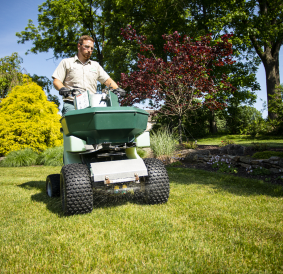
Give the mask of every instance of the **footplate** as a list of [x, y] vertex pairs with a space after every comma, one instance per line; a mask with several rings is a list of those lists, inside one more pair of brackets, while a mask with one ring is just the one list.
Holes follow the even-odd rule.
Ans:
[[139, 177], [144, 176], [148, 176], [147, 169], [142, 159], [128, 159], [126, 160], [109, 161], [101, 162], [91, 163], [91, 175], [94, 182], [103, 182], [107, 185], [117, 183], [127, 182], [131, 181], [139, 183]]

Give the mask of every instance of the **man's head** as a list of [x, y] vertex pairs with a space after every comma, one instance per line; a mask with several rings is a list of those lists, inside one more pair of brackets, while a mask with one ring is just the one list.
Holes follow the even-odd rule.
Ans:
[[81, 61], [85, 62], [90, 59], [91, 55], [93, 51], [94, 45], [94, 39], [91, 37], [87, 35], [84, 35], [80, 37], [78, 43], [78, 57]]

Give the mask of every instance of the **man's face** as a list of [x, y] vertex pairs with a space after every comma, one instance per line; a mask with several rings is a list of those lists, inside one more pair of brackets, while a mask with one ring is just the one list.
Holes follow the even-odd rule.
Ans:
[[91, 40], [83, 40], [83, 41], [82, 45], [78, 44], [78, 50], [81, 55], [87, 60], [90, 59], [92, 52], [93, 52], [94, 44]]

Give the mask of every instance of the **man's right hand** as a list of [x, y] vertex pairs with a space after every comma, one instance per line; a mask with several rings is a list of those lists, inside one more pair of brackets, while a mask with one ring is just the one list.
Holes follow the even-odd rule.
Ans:
[[68, 96], [71, 92], [71, 90], [69, 88], [63, 87], [59, 90], [59, 95], [66, 97], [68, 97]]

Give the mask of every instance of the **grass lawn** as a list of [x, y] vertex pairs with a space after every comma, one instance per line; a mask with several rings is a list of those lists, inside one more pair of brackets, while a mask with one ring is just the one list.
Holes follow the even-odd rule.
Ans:
[[45, 194], [45, 179], [48, 174], [59, 173], [60, 167], [38, 167], [0, 168], [0, 273], [178, 273], [283, 273], [283, 191], [282, 187], [254, 180], [240, 178], [198, 170], [178, 168], [168, 168], [171, 184], [170, 198], [168, 204], [151, 206], [136, 204], [125, 199], [95, 207], [91, 214], [67, 217], [62, 216], [60, 199], [48, 198]]
[[203, 138], [197, 140], [198, 145], [219, 145], [222, 141], [227, 140], [231, 140], [235, 142], [235, 144], [243, 145], [245, 146], [252, 145], [252, 143], [266, 144], [271, 147], [282, 147], [283, 149], [283, 134], [280, 138], [280, 136], [264, 136], [254, 137], [254, 138], [248, 135], [213, 135], [215, 136], [211, 136]]

